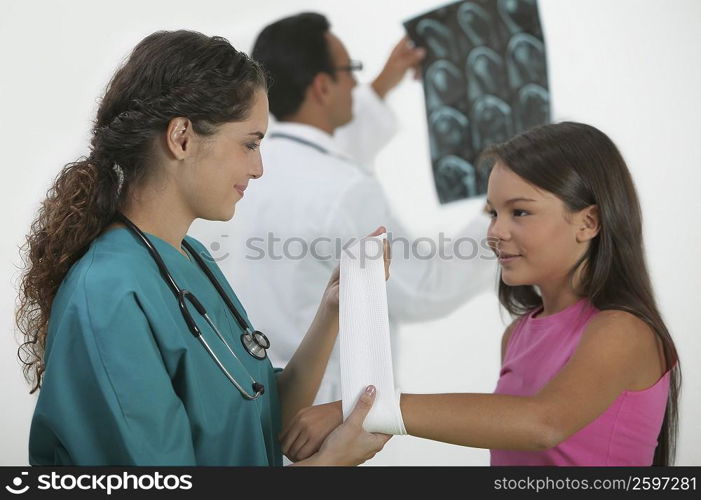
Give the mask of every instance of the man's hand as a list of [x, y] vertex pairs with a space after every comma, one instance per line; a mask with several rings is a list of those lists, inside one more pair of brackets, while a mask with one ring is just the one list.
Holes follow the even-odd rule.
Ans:
[[388, 92], [398, 85], [410, 68], [414, 68], [414, 79], [420, 78], [420, 64], [426, 53], [425, 49], [421, 48], [415, 48], [409, 39], [405, 35], [398, 43], [392, 51], [386, 62], [384, 67], [380, 73], [372, 83], [373, 88], [380, 98], [384, 98]]

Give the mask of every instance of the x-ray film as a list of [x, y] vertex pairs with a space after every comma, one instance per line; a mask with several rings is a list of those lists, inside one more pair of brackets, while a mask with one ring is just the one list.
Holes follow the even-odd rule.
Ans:
[[472, 0], [452, 3], [405, 22], [404, 26], [413, 42], [427, 50], [422, 69], [431, 157], [434, 179], [440, 202], [445, 203], [486, 193], [489, 169], [487, 165], [476, 164], [477, 157], [489, 145], [505, 141], [524, 130], [550, 121], [550, 109], [545, 49], [536, 0]]

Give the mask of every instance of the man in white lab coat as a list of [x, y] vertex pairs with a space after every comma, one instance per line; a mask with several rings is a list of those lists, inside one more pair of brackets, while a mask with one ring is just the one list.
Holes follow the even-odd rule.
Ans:
[[[344, 243], [368, 234], [381, 225], [386, 226], [391, 239], [412, 238], [393, 215], [379, 182], [372, 174], [372, 157], [387, 143], [396, 130], [395, 118], [382, 99], [423, 58], [423, 50], [413, 48], [405, 38], [395, 47], [382, 72], [369, 86], [358, 86], [352, 73], [360, 65], [351, 60], [341, 41], [329, 31], [328, 21], [319, 14], [306, 13], [284, 19], [266, 27], [259, 35], [252, 54], [270, 73], [269, 102], [276, 121], [261, 146], [265, 175], [251, 184], [232, 221], [216, 228], [219, 234], [206, 237], [214, 256], [239, 295], [254, 326], [268, 335], [272, 344], [269, 353], [274, 366], [284, 367], [298, 346], [310, 324], [332, 269], [338, 264]], [[426, 250], [410, 245], [393, 246], [391, 277], [388, 282], [388, 303], [392, 331], [395, 322], [428, 320], [445, 315], [494, 282], [494, 263], [478, 258], [457, 258], [447, 246], [442, 256], [426, 257]], [[341, 398], [338, 342], [315, 400], [316, 405]], [[486, 236], [487, 218], [481, 215], [455, 236], [480, 241]]]

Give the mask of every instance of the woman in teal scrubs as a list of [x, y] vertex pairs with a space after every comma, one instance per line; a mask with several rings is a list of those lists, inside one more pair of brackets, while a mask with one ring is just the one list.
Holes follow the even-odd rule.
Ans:
[[[193, 256], [181, 245], [184, 239], [204, 261], [249, 327], [244, 309], [205, 247], [185, 234], [194, 219], [229, 220], [250, 181], [264, 173], [258, 148], [267, 128], [268, 110], [265, 76], [260, 66], [221, 38], [185, 31], [154, 33], [140, 42], [111, 80], [97, 114], [88, 157], [66, 166], [56, 179], [31, 228], [26, 247], [27, 269], [22, 280], [18, 324], [26, 339], [20, 351], [28, 380], [40, 391], [31, 427], [29, 447], [30, 464], [42, 465], [282, 465], [278, 434], [298, 411], [312, 403], [338, 330], [338, 272], [331, 277], [315, 318], [301, 346], [284, 371], [275, 372], [267, 358], [260, 360], [250, 355], [239, 340], [243, 330]], [[142, 240], [116, 219], [121, 213], [141, 229], [159, 254], [178, 286], [195, 294], [233, 351], [233, 355], [199, 314], [192, 314], [205, 339], [231, 376], [251, 393], [251, 378], [265, 387], [263, 395], [251, 401], [243, 397], [188, 328], [175, 296]], [[361, 426], [375, 393], [368, 391], [352, 416], [332, 434], [318, 453], [300, 464], [358, 464], [380, 450], [389, 437], [365, 433]]]

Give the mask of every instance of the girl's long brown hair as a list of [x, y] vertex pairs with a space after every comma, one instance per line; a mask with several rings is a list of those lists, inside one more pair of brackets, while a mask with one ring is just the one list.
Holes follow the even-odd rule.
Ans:
[[[564, 122], [533, 128], [504, 143], [490, 147], [482, 156], [483, 160], [498, 159], [524, 180], [558, 196], [572, 212], [579, 211], [591, 205], [597, 205], [600, 218], [600, 233], [592, 241], [586, 254], [573, 270], [584, 264], [578, 292], [600, 310], [623, 310], [635, 315], [650, 326], [662, 342], [667, 369], [671, 370], [670, 389], [665, 415], [652, 465], [668, 465], [673, 462], [678, 425], [678, 398], [681, 382], [681, 375], [677, 353], [673, 340], [657, 308], [644, 256], [641, 209], [631, 176], [622, 156], [613, 142], [602, 132], [591, 126], [579, 123]], [[519, 316], [542, 305], [542, 298], [532, 285], [510, 286], [499, 280], [499, 301], [514, 316]]]
[[249, 113], [255, 91], [268, 86], [262, 68], [245, 54], [234, 49], [226, 39], [189, 31], [152, 33], [137, 45], [126, 62], [113, 76], [99, 107], [93, 129], [89, 155], [65, 166], [56, 177], [31, 226], [22, 250], [24, 269], [20, 282], [16, 321], [24, 340], [17, 351], [32, 393], [40, 388], [44, 369], [44, 355], [52, 303], [63, 280], [70, 268], [86, 251], [91, 243], [113, 219], [116, 212], [128, 195], [130, 189], [150, 173], [149, 153], [155, 139], [165, 131], [171, 118], [189, 117], [197, 134], [212, 135], [220, 123], [244, 120]]

